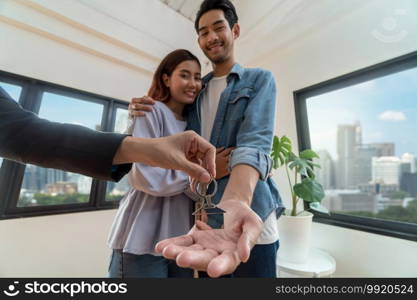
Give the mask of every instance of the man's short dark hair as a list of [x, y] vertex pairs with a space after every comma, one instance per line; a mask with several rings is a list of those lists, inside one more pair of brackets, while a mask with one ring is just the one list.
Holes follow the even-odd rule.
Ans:
[[237, 22], [238, 24], [238, 18], [234, 5], [228, 0], [204, 0], [201, 5], [199, 10], [197, 13], [195, 21], [195, 29], [198, 34], [199, 26], [199, 21], [202, 15], [211, 10], [219, 9], [223, 11], [224, 13], [225, 18], [228, 22], [231, 29]]

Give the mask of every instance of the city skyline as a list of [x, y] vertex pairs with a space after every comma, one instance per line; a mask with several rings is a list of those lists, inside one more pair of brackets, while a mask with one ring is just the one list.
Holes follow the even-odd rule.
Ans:
[[399, 157], [395, 155], [395, 145], [392, 143], [375, 143], [369, 144], [363, 143], [361, 127], [359, 123], [351, 125], [342, 125], [337, 128], [337, 160], [326, 149], [317, 151], [319, 158], [314, 160], [322, 167], [316, 170], [318, 180], [322, 184], [325, 189], [357, 189], [360, 185], [377, 183], [391, 184], [393, 180], [398, 187], [402, 174], [416, 172], [417, 162], [415, 155], [407, 153]]
[[417, 68], [408, 70], [383, 77], [307, 99], [308, 120], [312, 149], [319, 150], [328, 150], [333, 158], [337, 159], [336, 141], [338, 125], [361, 123], [362, 131], [363, 144], [378, 143], [394, 143], [396, 148], [395, 156], [400, 156], [405, 153], [417, 154], [417, 140], [410, 138], [410, 134], [417, 131], [417, 122], [413, 119], [417, 112]]
[[[379, 155], [375, 155], [379, 157], [384, 156], [392, 156], [400, 158], [404, 156], [411, 155], [417, 157], [416, 153], [410, 151], [399, 154], [395, 154], [399, 152], [395, 150], [396, 149], [395, 144], [389, 141], [381, 142], [366, 143], [361, 140], [361, 143], [353, 144], [351, 145], [360, 149], [365, 149], [368, 147], [383, 147], [387, 148], [389, 146], [393, 146], [394, 152], [393, 154]], [[363, 127], [359, 123], [354, 124], [338, 124], [336, 128], [336, 138], [334, 142], [335, 146], [334, 145], [335, 153], [331, 153], [328, 148], [317, 148], [311, 147], [317, 153], [325, 153], [332, 161], [336, 162], [339, 160], [339, 156], [337, 152], [337, 132], [338, 128], [343, 127], [353, 127], [358, 126], [361, 128]]]

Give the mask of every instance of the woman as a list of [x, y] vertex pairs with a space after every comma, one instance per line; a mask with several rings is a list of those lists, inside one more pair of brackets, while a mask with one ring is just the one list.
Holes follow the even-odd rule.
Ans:
[[[109, 277], [157, 277], [161, 278], [172, 277], [192, 277], [194, 272], [190, 269], [179, 268], [175, 263], [155, 254], [154, 249], [157, 242], [167, 238], [186, 234], [192, 226], [192, 201], [183, 193], [189, 186], [189, 177], [182, 171], [168, 170], [135, 163], [129, 175], [129, 181], [132, 187], [122, 200], [113, 224], [108, 241], [109, 246], [113, 249], [109, 270]], [[164, 58], [155, 72], [148, 96], [156, 100], [153, 111], [142, 117], [135, 118], [132, 125], [132, 135], [136, 137], [154, 138], [171, 135], [185, 130], [186, 124], [183, 115], [185, 106], [193, 103], [201, 88], [201, 66], [198, 60], [190, 51], [180, 49], [172, 52]], [[227, 160], [217, 160], [218, 168], [226, 169], [225, 165]]]

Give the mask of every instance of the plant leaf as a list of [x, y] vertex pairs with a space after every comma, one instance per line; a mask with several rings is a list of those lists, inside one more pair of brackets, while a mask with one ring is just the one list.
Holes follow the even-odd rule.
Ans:
[[304, 178], [301, 183], [294, 185], [294, 192], [297, 196], [305, 201], [310, 203], [315, 202], [321, 202], [325, 195], [324, 192], [322, 185], [313, 179], [309, 178]]
[[303, 176], [308, 177], [313, 179], [315, 178], [314, 169], [315, 167], [320, 168], [320, 165], [317, 164], [313, 162], [312, 158], [317, 157], [318, 157], [316, 153], [314, 151], [310, 150], [304, 150], [304, 151], [300, 153], [300, 157], [294, 156], [292, 160], [294, 162], [289, 165], [290, 169], [294, 169], [295, 168], [297, 172], [298, 172]]
[[309, 160], [304, 159], [296, 156], [294, 154], [293, 160], [289, 166], [290, 169], [294, 169], [295, 168], [297, 172], [303, 176], [310, 177], [308, 172], [310, 171], [311, 173], [309, 174], [313, 173], [313, 168], [311, 165], [312, 162]]
[[291, 141], [288, 137], [284, 136], [280, 138], [276, 136], [274, 136], [273, 143], [273, 148], [271, 153], [271, 157], [274, 161], [273, 168], [276, 169], [283, 165], [287, 163], [292, 148]]
[[313, 179], [315, 179], [315, 176], [314, 171], [310, 170], [307, 170], [307, 172], [308, 176], [306, 177]]
[[303, 151], [300, 153], [300, 158], [307, 159], [319, 158], [319, 156], [312, 150], [308, 149]]

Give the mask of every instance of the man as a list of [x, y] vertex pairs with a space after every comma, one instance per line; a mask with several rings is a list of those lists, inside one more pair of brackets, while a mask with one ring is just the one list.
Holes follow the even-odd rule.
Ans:
[[[233, 272], [233, 277], [276, 277], [276, 254], [278, 246], [277, 219], [284, 209], [279, 195], [274, 183], [268, 176], [272, 166], [270, 155], [274, 130], [276, 89], [274, 79], [271, 73], [265, 70], [244, 68], [237, 64], [234, 57], [234, 41], [241, 35], [236, 12], [232, 3], [227, 0], [205, 0], [201, 5], [195, 23], [199, 46], [212, 63], [213, 71], [203, 78], [203, 88], [193, 106], [189, 107], [187, 118], [189, 128], [195, 130], [217, 147], [236, 147], [231, 156], [229, 166], [231, 170], [230, 176], [220, 179], [218, 183], [218, 192], [213, 201], [225, 211], [224, 229], [213, 230], [199, 222], [188, 235], [162, 241], [157, 245], [156, 250], [162, 253], [166, 258], [176, 259], [178, 265], [207, 271], [210, 276], [214, 277]], [[151, 104], [151, 99], [134, 99], [132, 105], [139, 105], [137, 114], [143, 114], [145, 104]], [[238, 245], [247, 245], [238, 249], [227, 246], [228, 241], [237, 241]], [[210, 232], [213, 236], [201, 236], [206, 231]], [[214, 242], [214, 236], [222, 243]], [[241, 261], [248, 262], [237, 267]], [[263, 222], [259, 222], [256, 218], [261, 218]], [[249, 252], [254, 245], [249, 259]]]
[[[56, 123], [41, 119], [31, 112], [24, 110], [0, 87], [0, 156], [9, 159], [21, 162], [34, 164], [44, 167], [61, 169], [94, 177], [101, 179], [118, 181], [130, 170], [132, 162], [141, 162], [153, 166], [181, 170], [203, 182], [208, 182], [211, 176], [215, 176], [215, 148], [196, 134], [190, 131], [168, 137], [156, 139], [150, 139], [134, 138], [126, 135], [98, 132], [76, 125]], [[192, 161], [196, 160], [201, 159], [206, 163], [208, 171]]]

